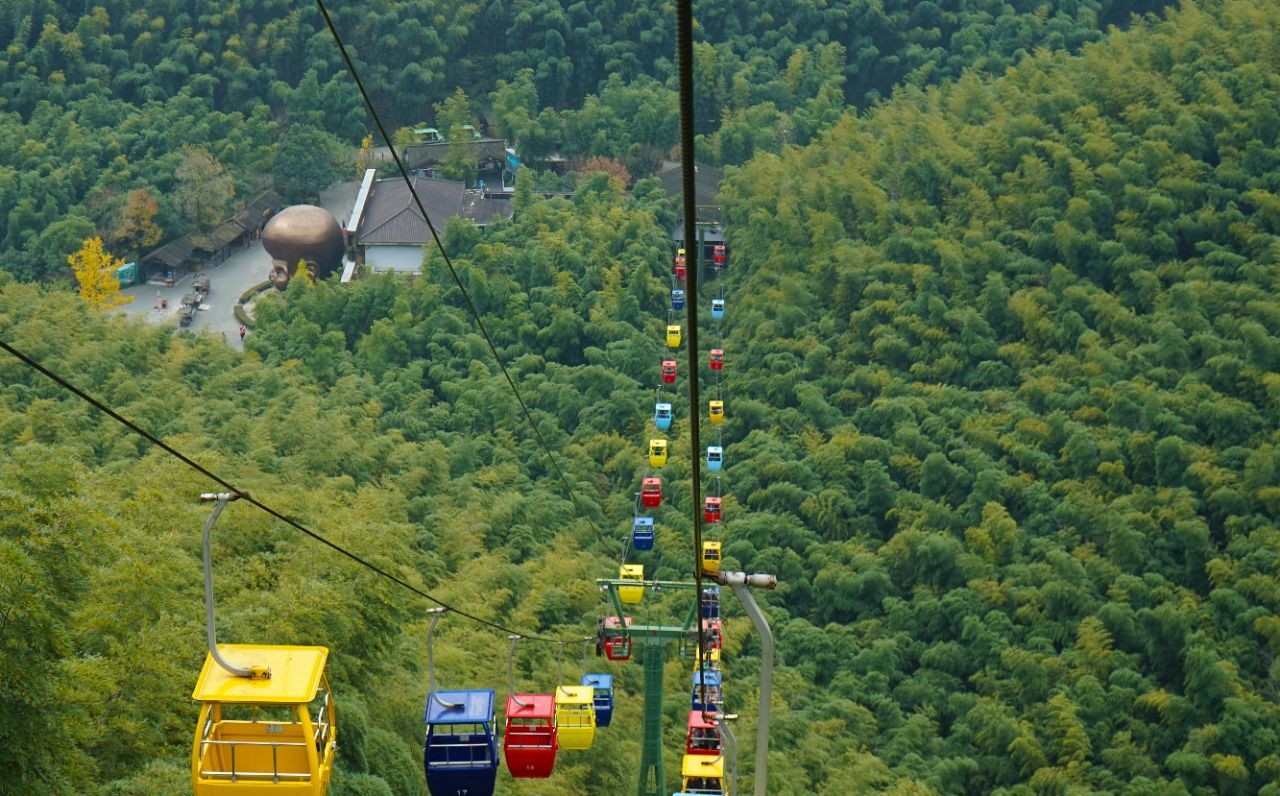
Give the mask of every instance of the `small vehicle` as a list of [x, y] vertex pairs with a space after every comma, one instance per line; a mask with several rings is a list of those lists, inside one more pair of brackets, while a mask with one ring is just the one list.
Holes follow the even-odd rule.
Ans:
[[206, 275], [202, 273], [195, 276], [193, 281], [192, 288], [197, 303], [204, 303], [211, 292], [211, 279]]

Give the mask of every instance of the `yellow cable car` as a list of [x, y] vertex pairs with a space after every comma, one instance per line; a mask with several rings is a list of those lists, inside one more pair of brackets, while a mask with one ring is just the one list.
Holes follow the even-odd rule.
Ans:
[[[620, 601], [627, 604], [637, 604], [642, 601], [644, 589], [642, 585], [635, 586], [620, 586], [617, 590]], [[642, 583], [644, 579], [644, 565], [622, 565], [620, 569], [619, 580], [631, 582]]]
[[270, 678], [252, 678], [232, 675], [208, 655], [192, 696], [202, 704], [191, 757], [194, 796], [276, 796], [280, 794], [325, 795], [334, 766], [336, 733], [334, 709], [324, 671], [328, 650], [323, 647], [219, 644], [218, 651], [269, 669]]
[[682, 328], [679, 324], [667, 325], [666, 332], [666, 343], [669, 348], [673, 349], [677, 349], [681, 346], [682, 336]]
[[693, 754], [684, 754], [681, 767], [683, 780], [682, 791], [689, 794], [723, 794], [723, 777], [724, 759], [722, 755]]
[[720, 671], [720, 649], [717, 647], [712, 647], [704, 652], [700, 652], [698, 656], [701, 667], [708, 671]]
[[560, 750], [585, 750], [592, 746], [596, 724], [593, 686], [561, 686], [557, 688], [555, 698], [555, 713], [556, 729]]
[[725, 408], [723, 400], [711, 400], [709, 403], [709, 421], [713, 424], [718, 424], [723, 422], [725, 418]]
[[650, 439], [649, 446], [648, 460], [651, 467], [660, 468], [666, 464], [668, 456], [668, 441], [664, 439]]
[[721, 542], [717, 541], [704, 541], [702, 547], [701, 557], [703, 573], [713, 575], [719, 573], [721, 560]]

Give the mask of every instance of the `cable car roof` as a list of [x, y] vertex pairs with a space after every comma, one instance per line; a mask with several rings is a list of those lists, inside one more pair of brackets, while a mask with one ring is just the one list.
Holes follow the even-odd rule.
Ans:
[[611, 688], [613, 683], [613, 676], [609, 674], [594, 673], [596, 674], [583, 674], [581, 683], [585, 686], [591, 686], [594, 688]]
[[253, 679], [233, 675], [222, 668], [208, 654], [193, 693], [193, 698], [200, 701], [251, 704], [300, 704], [310, 702], [315, 696], [320, 686], [328, 651], [325, 647], [303, 646], [219, 644], [218, 650], [234, 664], [253, 665], [265, 665], [270, 669], [271, 677], [267, 679]]
[[[554, 698], [552, 694], [517, 694], [508, 696], [506, 708], [506, 715], [508, 719], [516, 718], [527, 719], [540, 719], [551, 718], [554, 714]], [[517, 698], [522, 705], [512, 701]]]
[[577, 685], [562, 685], [557, 688], [555, 699], [557, 705], [588, 705], [593, 703], [594, 699], [593, 687], [589, 686]]
[[704, 729], [715, 729], [715, 725], [704, 718], [703, 710], [690, 710], [687, 723], [689, 728]]
[[685, 754], [682, 761], [682, 777], [700, 777], [723, 778], [724, 759], [722, 755], [695, 755]]
[[[477, 689], [475, 690], [437, 690], [428, 695], [424, 719], [427, 723], [448, 725], [453, 724], [475, 724], [492, 722], [494, 714], [494, 701], [495, 693], [493, 689]], [[448, 709], [440, 704], [440, 700], [446, 703], [461, 704], [461, 709]], [[432, 698], [431, 694], [438, 694], [439, 700]]]

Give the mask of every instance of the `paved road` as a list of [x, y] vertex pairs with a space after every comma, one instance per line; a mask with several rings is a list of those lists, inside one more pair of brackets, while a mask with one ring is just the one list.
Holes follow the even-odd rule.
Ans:
[[[229, 344], [236, 348], [243, 348], [238, 333], [239, 324], [234, 315], [234, 306], [238, 298], [245, 290], [265, 280], [269, 274], [271, 259], [258, 239], [249, 247], [237, 251], [221, 263], [206, 270], [211, 282], [211, 292], [204, 310], [199, 313], [190, 328], [224, 334]], [[125, 312], [153, 323], [178, 325], [177, 310], [183, 295], [191, 290], [191, 274], [171, 288], [143, 285], [135, 286], [122, 291], [125, 295], [134, 297], [134, 301], [122, 307]], [[321, 194], [321, 206], [333, 213], [339, 224], [344, 226], [350, 214], [359, 185], [355, 182], [336, 183]], [[161, 311], [158, 307], [160, 298], [168, 299], [167, 309]]]

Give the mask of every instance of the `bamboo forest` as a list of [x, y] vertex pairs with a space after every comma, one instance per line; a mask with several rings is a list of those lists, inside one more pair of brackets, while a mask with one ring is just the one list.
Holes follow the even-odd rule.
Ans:
[[1280, 795], [1280, 297], [1280, 86], [1280, 0], [354, 0], [0, 0], [0, 489], [0, 792], [17, 796], [487, 796]]

